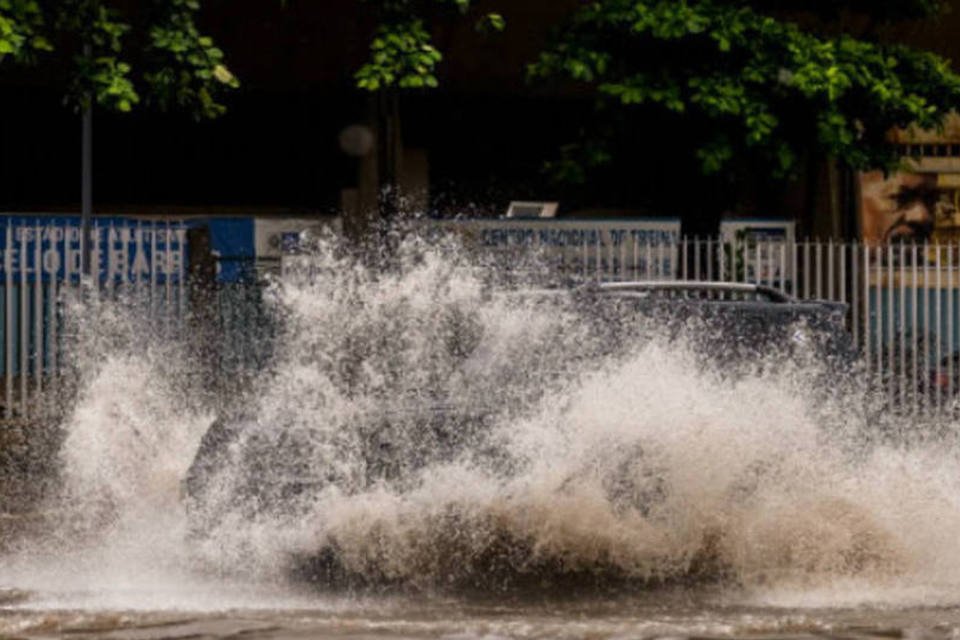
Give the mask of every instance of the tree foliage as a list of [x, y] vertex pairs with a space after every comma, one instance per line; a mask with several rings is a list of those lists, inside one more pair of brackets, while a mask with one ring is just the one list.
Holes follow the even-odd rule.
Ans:
[[[891, 167], [897, 160], [896, 151], [885, 139], [890, 129], [915, 124], [924, 128], [937, 128], [946, 114], [960, 103], [960, 79], [945, 60], [929, 52], [844, 35], [825, 35], [812, 26], [803, 27], [776, 12], [811, 8], [828, 17], [839, 9], [868, 12], [877, 20], [930, 17], [942, 8], [938, 0], [873, 0], [861, 2], [791, 2], [783, 0], [595, 0], [576, 11], [529, 70], [533, 78], [564, 78], [589, 86], [599, 101], [628, 115], [645, 105], [680, 115], [684, 123], [705, 123], [712, 133], [695, 151], [706, 174], [719, 172], [735, 158], [747, 155], [763, 160], [775, 176], [791, 173], [800, 155], [811, 146], [837, 158], [852, 168]], [[584, 179], [584, 168], [606, 159], [596, 138], [587, 145], [571, 145], [554, 168], [566, 179]]]
[[[224, 55], [210, 37], [201, 33], [196, 23], [201, 0], [152, 0], [145, 15], [138, 13], [136, 25], [120, 11], [121, 4], [103, 0], [0, 0], [0, 63], [39, 64], [52, 61], [55, 55], [70, 61], [66, 100], [82, 109], [92, 101], [109, 109], [124, 112], [146, 99], [162, 108], [179, 107], [199, 118], [213, 118], [223, 113], [222, 96], [240, 84], [224, 63]], [[135, 28], [144, 44], [143, 51], [131, 52], [127, 42]]]
[[[379, 24], [370, 45], [370, 57], [355, 75], [358, 87], [370, 91], [395, 88], [406, 89], [432, 88], [438, 86], [436, 70], [443, 57], [441, 52], [434, 46], [428, 26], [430, 20], [443, 13], [468, 14], [471, 8], [471, 0], [362, 0], [377, 12]], [[500, 13], [486, 13], [478, 17], [476, 25], [480, 31], [501, 31], [506, 24]]]

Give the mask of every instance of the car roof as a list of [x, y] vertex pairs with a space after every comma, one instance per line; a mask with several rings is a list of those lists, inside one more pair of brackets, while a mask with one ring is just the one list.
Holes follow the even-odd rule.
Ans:
[[845, 303], [826, 300], [800, 300], [774, 287], [749, 283], [702, 281], [671, 281], [667, 280], [645, 281], [592, 282], [575, 286], [535, 289], [520, 289], [507, 294], [508, 297], [540, 297], [548, 299], [566, 295], [578, 295], [597, 296], [608, 299], [631, 300], [644, 304], [652, 302], [666, 302], [746, 309], [814, 310], [821, 312], [845, 313], [848, 307]]
[[704, 294], [705, 299], [751, 299], [779, 303], [794, 303], [798, 300], [773, 287], [749, 283], [705, 281], [661, 281], [637, 281], [603, 282], [587, 286], [598, 292], [625, 294], [633, 293], [644, 294], [653, 293]]

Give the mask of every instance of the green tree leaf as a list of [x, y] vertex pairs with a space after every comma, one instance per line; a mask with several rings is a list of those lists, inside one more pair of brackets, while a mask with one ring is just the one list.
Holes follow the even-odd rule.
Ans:
[[889, 167], [897, 158], [885, 135], [891, 128], [914, 123], [922, 127], [936, 127], [950, 110], [960, 103], [960, 79], [943, 59], [928, 52], [843, 35], [829, 36], [781, 18], [783, 9], [806, 7], [826, 19], [839, 7], [868, 13], [879, 19], [934, 16], [945, 6], [936, 0], [896, 0], [795, 3], [771, 0], [593, 0], [575, 12], [528, 71], [531, 79], [563, 78], [589, 86], [605, 108], [634, 109], [639, 105], [651, 105], [683, 115], [695, 130], [725, 132], [694, 150], [705, 173], [716, 173], [740, 156], [766, 160], [772, 174], [789, 174], [797, 159], [809, 151], [827, 152], [854, 168]]

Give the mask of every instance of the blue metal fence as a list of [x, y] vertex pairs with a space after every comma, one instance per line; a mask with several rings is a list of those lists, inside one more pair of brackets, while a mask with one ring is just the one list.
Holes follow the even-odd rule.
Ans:
[[[58, 383], [63, 363], [64, 300], [73, 295], [115, 296], [125, 291], [135, 292], [150, 300], [156, 308], [174, 309], [182, 315], [186, 301], [185, 286], [187, 263], [187, 222], [166, 220], [139, 220], [119, 217], [97, 218], [91, 226], [84, 246], [83, 230], [79, 216], [6, 216], [0, 220], [0, 324], [3, 328], [0, 344], [0, 412], [5, 417], [26, 416], [35, 411], [46, 391]], [[85, 250], [90, 259], [86, 274], [81, 267]]]

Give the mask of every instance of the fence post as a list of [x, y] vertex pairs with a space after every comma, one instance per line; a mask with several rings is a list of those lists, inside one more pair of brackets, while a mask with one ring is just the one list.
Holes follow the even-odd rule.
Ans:
[[942, 361], [942, 330], [943, 326], [942, 317], [942, 277], [941, 248], [938, 242], [934, 244], [935, 258], [935, 358], [933, 377], [937, 381], [935, 393], [935, 407], [938, 414], [942, 411], [942, 391], [939, 383]]
[[21, 224], [19, 228], [20, 236], [20, 249], [19, 253], [20, 259], [18, 267], [20, 276], [19, 281], [20, 285], [19, 300], [20, 309], [18, 326], [19, 348], [18, 368], [19, 374], [19, 407], [21, 415], [26, 416], [28, 405], [27, 375], [28, 363], [29, 314], [27, 248], [27, 227]]
[[43, 309], [43, 275], [44, 271], [42, 245], [42, 229], [38, 218], [35, 222], [34, 272], [34, 294], [33, 315], [34, 321], [33, 370], [35, 378], [35, 398], [38, 403], [42, 402], [44, 366], [44, 342], [43, 320], [44, 316]]
[[5, 383], [5, 413], [7, 418], [13, 418], [13, 354], [14, 350], [13, 333], [13, 273], [12, 252], [13, 242], [12, 221], [8, 219], [5, 231], [5, 246], [7, 250], [4, 257], [5, 275], [4, 315], [5, 319], [4, 333], [5, 343], [4, 373]]
[[954, 399], [954, 369], [955, 365], [954, 348], [954, 316], [955, 312], [954, 269], [954, 253], [955, 245], [951, 239], [947, 245], [947, 312], [946, 316], [947, 320], [947, 397], [952, 409], [956, 406]]
[[899, 389], [899, 405], [901, 409], [905, 409], [906, 399], [906, 381], [907, 377], [906, 358], [906, 293], [904, 273], [905, 263], [905, 245], [901, 243], [899, 249], [899, 260], [897, 278], [897, 285], [899, 289], [899, 348], [900, 352], [899, 373], [900, 380]]

